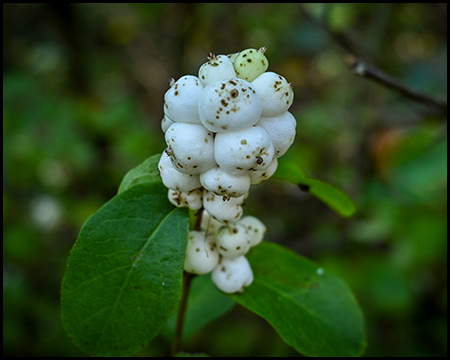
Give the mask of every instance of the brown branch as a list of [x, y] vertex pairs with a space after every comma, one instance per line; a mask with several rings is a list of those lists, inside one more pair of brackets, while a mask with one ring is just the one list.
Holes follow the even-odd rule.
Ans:
[[445, 114], [447, 113], [447, 101], [435, 98], [431, 96], [411, 88], [375, 67], [368, 64], [352, 55], [348, 55], [346, 58], [346, 62], [350, 69], [352, 69], [355, 74], [374, 81], [386, 87], [396, 91], [402, 95], [410, 99], [438, 109]]
[[363, 46], [357, 44], [346, 34], [333, 30], [324, 23], [318, 20], [302, 7], [300, 7], [300, 13], [306, 18], [315, 26], [319, 28], [326, 33], [329, 38], [339, 47], [341, 51], [348, 53], [346, 60], [348, 66], [358, 75], [374, 81], [392, 90], [396, 91], [402, 95], [414, 101], [419, 102], [439, 110], [439, 112], [445, 115], [447, 114], [447, 101], [443, 99], [439, 99], [411, 88], [383, 72], [373, 65], [369, 65], [360, 59], [360, 57], [367, 58], [374, 58], [373, 54], [369, 56], [362, 51]]

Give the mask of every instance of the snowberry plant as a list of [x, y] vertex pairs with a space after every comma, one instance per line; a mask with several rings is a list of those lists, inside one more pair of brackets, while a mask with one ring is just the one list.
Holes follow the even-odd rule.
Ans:
[[289, 111], [294, 99], [293, 86], [281, 75], [270, 71], [264, 48], [250, 49], [227, 55], [208, 54], [207, 62], [200, 66], [197, 76], [187, 75], [169, 81], [169, 88], [164, 96], [164, 116], [161, 124], [167, 147], [162, 153], [152, 156], [125, 175], [117, 194], [85, 223], [71, 252], [61, 290], [63, 325], [75, 344], [88, 354], [100, 356], [128, 356], [136, 353], [159, 333], [173, 344], [173, 355], [179, 355], [181, 341], [200, 328], [225, 313], [237, 303], [267, 320], [287, 343], [306, 356], [353, 356], [361, 354], [365, 345], [362, 315], [351, 293], [343, 282], [314, 263], [279, 244], [264, 241], [267, 228], [261, 220], [243, 211], [245, 202], [251, 199], [251, 188], [274, 176], [293, 183], [325, 203], [343, 216], [351, 216], [355, 210], [352, 202], [345, 193], [326, 183], [309, 177], [291, 161], [281, 159], [295, 140], [297, 121]]

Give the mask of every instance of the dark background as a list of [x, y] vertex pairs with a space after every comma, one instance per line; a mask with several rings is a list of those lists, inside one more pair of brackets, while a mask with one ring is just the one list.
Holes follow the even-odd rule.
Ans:
[[[166, 148], [161, 127], [163, 98], [170, 77], [178, 78], [186, 74], [196, 75], [208, 52], [226, 54], [249, 48], [267, 47], [269, 70], [279, 73], [295, 84], [295, 100], [291, 110], [298, 122], [296, 142], [284, 157], [299, 164], [309, 175], [338, 186], [352, 196], [359, 210], [353, 218], [345, 220], [314, 198], [293, 186], [273, 179], [254, 187], [246, 203], [245, 213], [260, 217], [269, 229], [266, 239], [284, 244], [343, 278], [350, 285], [365, 314], [369, 344], [365, 356], [447, 356], [447, 141], [446, 112], [405, 98], [399, 93], [355, 74], [346, 66], [345, 58], [351, 53], [409, 86], [442, 100], [447, 98], [447, 4], [138, 4], [3, 4], [3, 356], [83, 356], [62, 329], [59, 311], [59, 290], [69, 252], [84, 221], [115, 194], [124, 174], [150, 156]], [[264, 320], [238, 306], [189, 339], [183, 348], [188, 351], [203, 351], [214, 356], [298, 356]], [[169, 354], [170, 344], [158, 336], [139, 356], [161, 356]]]

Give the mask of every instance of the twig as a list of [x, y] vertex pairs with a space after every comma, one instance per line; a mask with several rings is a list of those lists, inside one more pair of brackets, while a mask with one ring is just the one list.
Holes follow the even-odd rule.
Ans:
[[[324, 23], [318, 20], [302, 7], [300, 7], [300, 13], [313, 24], [324, 31], [334, 42], [341, 50], [349, 54], [346, 59], [347, 64], [356, 74], [379, 83], [384, 86], [396, 91], [409, 99], [431, 106], [438, 109], [440, 113], [447, 114], [447, 100], [439, 99], [423, 93], [411, 88], [395, 79], [383, 72], [373, 65], [369, 65], [357, 57], [367, 57], [361, 49], [364, 47], [357, 44], [345, 34], [331, 29]], [[373, 53], [370, 58], [374, 58]]]
[[439, 109], [442, 113], [447, 114], [447, 101], [435, 98], [411, 88], [395, 79], [373, 66], [367, 64], [360, 59], [357, 58], [352, 55], [348, 55], [346, 58], [346, 62], [349, 68], [353, 70], [355, 74], [377, 82], [388, 88], [389, 88], [398, 92], [404, 96], [410, 99]]

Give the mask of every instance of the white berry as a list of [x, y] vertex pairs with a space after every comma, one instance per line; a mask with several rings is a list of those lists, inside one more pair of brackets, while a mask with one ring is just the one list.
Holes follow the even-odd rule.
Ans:
[[228, 225], [221, 228], [216, 235], [216, 242], [218, 249], [219, 253], [225, 258], [232, 259], [245, 255], [250, 248], [251, 244], [251, 238], [248, 232], [246, 226], [238, 222], [238, 223]]
[[158, 164], [158, 169], [164, 185], [168, 188], [174, 190], [187, 192], [193, 190], [202, 186], [199, 179], [199, 175], [188, 174], [182, 173], [176, 170], [173, 165], [168, 154], [164, 151], [162, 155]]
[[250, 185], [250, 178], [248, 175], [238, 176], [231, 175], [225, 172], [224, 170], [217, 166], [216, 166], [200, 175], [200, 181], [203, 187], [208, 190], [215, 193], [216, 195], [236, 197], [240, 197], [249, 191]]
[[175, 122], [166, 115], [165, 114], [161, 122], [161, 128], [164, 133], [165, 133], [170, 126]]
[[244, 200], [245, 195], [237, 198], [220, 196], [216, 195], [212, 192], [205, 190], [203, 198], [203, 206], [206, 211], [214, 218], [219, 221], [223, 223], [232, 223], [237, 221], [241, 218], [242, 214], [242, 204]]
[[212, 280], [218, 289], [226, 293], [231, 293], [242, 292], [244, 287], [250, 285], [254, 279], [252, 270], [249, 261], [243, 256], [233, 259], [222, 258], [216, 268], [212, 271], [211, 276]]
[[204, 209], [202, 213], [201, 226], [200, 224], [201, 229], [205, 231], [207, 233], [216, 234], [219, 229], [224, 225], [220, 222], [214, 218], [205, 210]]
[[239, 53], [236, 57], [234, 61], [234, 67], [238, 78], [244, 79], [251, 82], [267, 70], [269, 64], [267, 59], [264, 54], [266, 48], [262, 48], [258, 50], [254, 49], [247, 49]]
[[193, 190], [187, 192], [180, 191], [176, 191], [169, 189], [168, 192], [168, 198], [170, 202], [174, 205], [178, 207], [186, 207], [192, 210], [198, 210], [202, 207], [203, 203], [203, 196], [202, 189], [201, 188]]
[[273, 72], [265, 72], [252, 81], [252, 83], [261, 99], [262, 105], [262, 116], [267, 117], [273, 117], [278, 116], [287, 111], [292, 104], [294, 95], [292, 85], [288, 83], [284, 77]]
[[171, 120], [177, 122], [194, 123], [201, 124], [198, 112], [198, 105], [199, 97], [203, 89], [203, 86], [201, 82], [197, 77], [190, 75], [185, 75], [173, 84], [169, 90], [165, 93], [164, 100], [164, 112]]
[[244, 175], [251, 171], [259, 171], [268, 168], [274, 157], [274, 150], [272, 142], [268, 134], [262, 127], [255, 126], [236, 132], [222, 133], [216, 134], [214, 145], [214, 155], [216, 163], [226, 172], [233, 175]]
[[250, 246], [253, 247], [257, 245], [262, 241], [265, 234], [267, 230], [266, 226], [262, 222], [262, 221], [255, 217], [247, 215], [241, 218], [235, 225], [243, 225], [247, 229], [247, 233], [250, 238]]
[[198, 77], [204, 86], [216, 81], [225, 80], [232, 78], [236, 78], [236, 73], [233, 64], [229, 58], [225, 55], [220, 55], [216, 56], [210, 52], [209, 58], [208, 56], [209, 61], [205, 63], [200, 67]]
[[294, 141], [296, 133], [296, 118], [289, 112], [287, 111], [282, 114], [278, 116], [274, 117], [262, 117], [257, 124], [257, 126], [260, 126], [266, 130], [270, 137], [272, 141], [274, 147], [275, 153], [275, 157], [279, 157], [285, 154]]
[[256, 185], [261, 183], [265, 181], [271, 177], [275, 172], [277, 168], [278, 164], [278, 161], [276, 157], [274, 157], [271, 163], [267, 169], [258, 171], [253, 171], [249, 172], [249, 176], [251, 181], [251, 185]]
[[250, 83], [242, 79], [232, 78], [233, 79], [213, 82], [206, 86], [200, 96], [198, 106], [200, 119], [203, 125], [209, 130], [213, 132], [218, 132], [235, 131], [247, 128], [255, 124], [260, 118], [262, 109], [261, 104], [261, 100], [252, 87]]
[[213, 236], [208, 234], [203, 231], [190, 231], [185, 256], [184, 270], [187, 272], [199, 275], [209, 273], [218, 265], [219, 259], [219, 254]]
[[232, 53], [227, 55], [227, 56], [230, 60], [232, 63], [233, 65], [236, 59], [239, 54], [239, 52], [235, 52], [237, 53]]
[[175, 168], [182, 173], [195, 174], [199, 174], [206, 171], [215, 166], [214, 155], [213, 133], [211, 133], [201, 125], [196, 124], [178, 123], [178, 122], [171, 125], [167, 130], [165, 134], [165, 138], [166, 142], [169, 147], [167, 151]]

